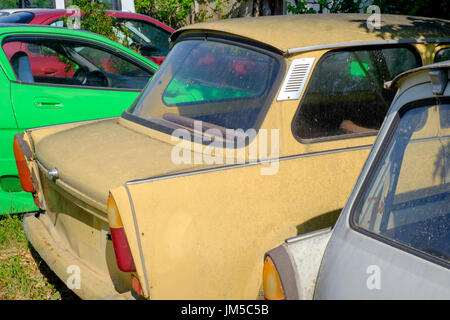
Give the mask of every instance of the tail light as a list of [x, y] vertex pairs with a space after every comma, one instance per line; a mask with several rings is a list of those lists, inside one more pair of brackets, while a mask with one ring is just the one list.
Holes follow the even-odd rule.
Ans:
[[117, 263], [118, 267], [121, 271], [128, 272], [132, 272], [136, 271], [135, 265], [133, 259], [129, 245], [126, 236], [124, 228], [122, 223], [116, 203], [111, 194], [108, 199], [107, 206], [107, 212], [113, 245]]
[[27, 192], [34, 193], [35, 191], [35, 187], [34, 187], [29, 168], [28, 168], [26, 160], [22, 150], [17, 139], [18, 138], [14, 138], [13, 147], [16, 163], [19, 175], [20, 182], [23, 190]]
[[266, 256], [264, 261], [263, 274], [263, 282], [264, 298], [267, 300], [282, 300], [286, 299], [284, 291], [281, 280], [275, 265], [270, 257], [271, 256]]
[[132, 287], [133, 291], [137, 293], [140, 296], [144, 295], [143, 294], [142, 288], [140, 283], [138, 279], [133, 275], [132, 276]]

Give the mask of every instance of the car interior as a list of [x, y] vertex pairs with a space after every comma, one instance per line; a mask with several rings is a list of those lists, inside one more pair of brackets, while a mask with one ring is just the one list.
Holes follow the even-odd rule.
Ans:
[[28, 56], [25, 52], [21, 51], [18, 51], [11, 57], [10, 62], [14, 72], [17, 76], [19, 81], [24, 82], [31, 83], [35, 83], [31, 68], [30, 60]]
[[[148, 81], [151, 75], [139, 67], [117, 56], [101, 50], [84, 45], [67, 42], [42, 40], [42, 39], [31, 40], [24, 41], [10, 41], [2, 46], [7, 55], [11, 56], [10, 63], [16, 75], [21, 82], [32, 83], [42, 83], [62, 85], [85, 86], [107, 88], [142, 89]], [[21, 51], [16, 51], [18, 47]]]
[[[391, 53], [384, 50], [363, 50], [350, 52], [338, 51], [325, 56], [316, 68], [309, 82], [306, 93], [302, 101], [298, 112], [293, 122], [293, 129], [294, 135], [302, 139], [310, 139], [323, 138], [362, 132], [373, 133], [380, 127], [394, 97], [395, 90], [384, 88], [384, 82], [392, 80], [395, 76], [401, 72], [421, 65], [421, 61], [407, 49], [399, 48], [405, 57], [406, 64], [393, 65], [397, 61], [389, 61]], [[359, 130], [349, 130], [342, 125], [344, 121], [351, 121]]]
[[[358, 204], [356, 223], [366, 229], [396, 242], [421, 251], [443, 260], [450, 261], [450, 208], [448, 204], [450, 197], [450, 142], [445, 120], [436, 121], [437, 117], [441, 118], [450, 112], [450, 105], [439, 105], [439, 111], [435, 111], [435, 107], [423, 107], [410, 110], [403, 117], [399, 124], [383, 158], [379, 163], [377, 171], [373, 176], [371, 184], [365, 192], [364, 200]], [[436, 131], [438, 124], [441, 123], [440, 130]]]

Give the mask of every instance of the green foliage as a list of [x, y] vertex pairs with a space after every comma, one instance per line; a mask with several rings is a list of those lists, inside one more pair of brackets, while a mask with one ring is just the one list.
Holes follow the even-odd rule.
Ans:
[[226, 11], [228, 7], [228, 0], [215, 0], [214, 2], [214, 6], [213, 11], [217, 16], [220, 19], [227, 19], [228, 17], [228, 13], [227, 15]]
[[25, 300], [36, 299], [43, 300], [78, 299], [74, 293], [68, 289], [62, 281], [54, 274], [31, 246], [28, 241], [23, 229], [23, 215], [5, 215], [0, 217], [0, 300]]
[[359, 13], [362, 8], [362, 3], [361, 5], [362, 0], [344, 0], [334, 1], [323, 0], [318, 3], [323, 2], [323, 6], [328, 9], [331, 13]]
[[18, 4], [17, 1], [19, 0], [1, 0], [0, 3], [0, 9], [17, 8], [18, 8]]
[[189, 15], [191, 8], [194, 4], [194, 0], [135, 0], [135, 6], [136, 12], [148, 15], [174, 28], [178, 28], [184, 25], [186, 17]]
[[42, 46], [42, 54], [45, 56], [56, 56], [60, 62], [64, 63], [65, 65], [64, 69], [65, 71], [66, 72], [75, 71], [76, 65], [74, 62], [65, 56], [62, 55], [58, 53], [52, 49], [48, 47], [44, 46]]
[[289, 3], [287, 5], [287, 11], [293, 14], [321, 13], [326, 9], [331, 13], [359, 13], [362, 7], [361, 4], [362, 0], [318, 0], [317, 3], [320, 7], [319, 12], [312, 8], [307, 8], [308, 1], [304, 0], [297, 0], [295, 7]]
[[198, 14], [194, 18], [194, 22], [202, 22], [206, 21], [210, 19], [228, 19], [231, 13], [227, 12], [229, 0], [215, 0], [210, 6], [210, 1], [206, 0], [200, 0], [198, 2], [200, 6]]
[[32, 7], [37, 8], [53, 8], [53, 5], [52, 0], [33, 0], [32, 3]]
[[[181, 27], [186, 24], [186, 20], [194, 6], [194, 0], [135, 0], [135, 4], [136, 12], [148, 15], [176, 29]], [[202, 22], [211, 19], [228, 19], [230, 14], [227, 10], [230, 2], [230, 0], [216, 0], [212, 1], [206, 0], [198, 0], [197, 2], [200, 7], [198, 12], [194, 19], [195, 22]], [[236, 0], [239, 3], [243, 0]]]
[[312, 8], [307, 8], [307, 6], [308, 2], [305, 0], [298, 0], [294, 6], [290, 3], [287, 3], [286, 9], [287, 11], [288, 12], [292, 14], [303, 14], [316, 13], [316, 11]]
[[[54, 8], [52, 0], [25, 0], [23, 3], [25, 8]], [[0, 0], [0, 9], [5, 9], [22, 8], [22, 1], [20, 0]]]
[[372, 4], [379, 6], [381, 10], [381, 13], [398, 14], [419, 16], [439, 18], [450, 19], [450, 1], [423, 0], [417, 0], [413, 1], [409, 0], [398, 0], [394, 1], [388, 0], [374, 0]]
[[197, 17], [195, 17], [195, 22], [203, 22], [213, 17], [210, 15], [208, 15], [208, 10], [204, 8], [199, 8], [199, 11]]
[[[92, 0], [74, 0], [68, 1], [68, 5], [73, 5], [79, 7], [80, 11], [84, 13], [80, 18], [80, 25], [81, 29], [90, 31], [102, 35], [131, 49], [136, 51], [136, 49], [131, 47], [130, 34], [127, 28], [119, 23], [112, 17], [107, 15], [105, 11], [109, 9], [106, 4], [97, 2]], [[64, 19], [65, 24], [67, 25], [69, 17], [65, 16]]]
[[19, 247], [23, 247], [27, 245], [27, 239], [23, 231], [22, 224], [22, 220], [20, 216], [16, 215], [5, 215], [0, 217], [0, 250], [4, 248]]
[[[422, 0], [398, 0], [394, 1], [390, 0], [373, 0], [373, 5], [377, 5], [379, 7], [382, 14], [394, 14], [420, 16], [439, 18], [450, 19], [450, 1]], [[315, 13], [319, 13], [326, 9], [333, 13], [357, 13], [366, 11], [366, 7], [363, 7], [363, 0], [318, 0], [317, 3], [321, 8], [317, 11], [312, 8], [307, 8], [308, 1], [304, 0], [298, 0], [295, 5], [287, 4], [287, 11], [293, 14]]]

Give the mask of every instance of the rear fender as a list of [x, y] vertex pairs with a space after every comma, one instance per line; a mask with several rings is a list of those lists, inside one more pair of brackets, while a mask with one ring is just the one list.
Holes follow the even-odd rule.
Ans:
[[122, 186], [109, 191], [116, 203], [125, 231], [127, 239], [131, 252], [136, 269], [136, 273], [133, 273], [138, 279], [141, 285], [144, 298], [149, 298], [149, 293], [148, 270], [145, 270], [145, 266], [141, 261], [145, 261], [141, 246], [140, 237], [142, 233], [139, 229], [137, 225], [132, 207], [132, 203], [126, 186]]
[[332, 228], [327, 228], [287, 239], [285, 243], [267, 252], [265, 255], [271, 258], [275, 265], [279, 276], [287, 299], [290, 300], [313, 300], [315, 288], [320, 267], [325, 250], [332, 233]]

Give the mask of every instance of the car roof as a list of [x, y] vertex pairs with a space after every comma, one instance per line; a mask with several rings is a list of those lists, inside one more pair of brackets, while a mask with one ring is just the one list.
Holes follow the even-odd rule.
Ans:
[[[388, 112], [388, 115], [398, 112], [405, 104], [415, 100], [434, 97], [435, 98], [441, 96], [441, 93], [433, 92], [436, 84], [440, 85], [438, 89], [442, 89], [442, 95], [444, 93], [450, 84], [449, 78], [450, 60], [440, 62], [408, 70], [395, 77], [392, 81], [385, 83], [385, 87], [390, 89], [397, 90], [397, 94], [392, 103]], [[432, 80], [430, 73], [431, 70], [445, 70], [441, 77], [446, 77], [447, 79]], [[431, 84], [431, 86], [424, 90], [423, 84]], [[406, 92], [410, 92], [405, 95]]]
[[99, 37], [105, 40], [109, 41], [114, 42], [103, 36], [89, 31], [77, 29], [72, 29], [60, 27], [45, 25], [24, 24], [14, 23], [0, 23], [0, 34], [11, 33], [16, 33], [21, 31], [30, 32], [48, 32], [64, 34], [74, 34], [83, 35], [91, 37]]
[[445, 39], [450, 43], [450, 21], [447, 20], [421, 17], [381, 14], [381, 28], [372, 31], [367, 28], [367, 21], [370, 15], [366, 14], [301, 14], [303, 15], [272, 16], [237, 18], [200, 23], [186, 26], [174, 32], [172, 36], [174, 42], [182, 33], [191, 32], [222, 33], [256, 41], [275, 48], [284, 53], [288, 53], [290, 48], [314, 47], [338, 43], [352, 43], [368, 41], [412, 39]]
[[450, 60], [446, 60], [448, 61], [444, 61], [428, 65], [423, 66], [416, 68], [408, 70], [400, 74], [387, 84], [387, 86], [391, 88], [398, 87], [402, 84], [405, 79], [417, 73], [421, 72], [425, 70], [433, 70], [446, 69], [450, 69]]
[[148, 59], [141, 55], [125, 47], [118, 43], [103, 36], [89, 31], [76, 29], [71, 29], [67, 28], [44, 25], [17, 24], [15, 23], [0, 23], [0, 35], [6, 34], [19, 35], [22, 33], [26, 35], [31, 33], [33, 34], [46, 33], [50, 33], [55, 35], [68, 36], [72, 36], [79, 39], [82, 38], [87, 38], [91, 40], [104, 43], [117, 49], [120, 47], [124, 52], [147, 65], [151, 65], [155, 69], [157, 69], [157, 65]]
[[1, 9], [0, 12], [7, 12], [11, 14], [13, 13], [20, 12], [24, 12], [43, 13], [59, 12], [63, 12], [67, 11], [63, 9], [59, 9], [41, 8], [16, 8], [14, 9]]
[[[57, 35], [64, 35], [80, 37], [88, 38], [92, 39], [96, 41], [101, 41], [110, 45], [115, 46], [121, 46], [124, 50], [133, 52], [117, 43], [103, 36], [86, 30], [74, 29], [53, 26], [43, 25], [20, 24], [16, 23], [0, 23], [0, 35], [6, 34], [10, 33], [16, 35], [21, 32], [25, 34], [30, 33], [51, 33]], [[148, 59], [142, 58], [146, 61]]]
[[[131, 19], [144, 20], [152, 23], [172, 33], [174, 30], [173, 28], [149, 16], [136, 13], [123, 11], [113, 10], [107, 10], [106, 12], [114, 16], [122, 18], [127, 18]], [[31, 8], [25, 8], [21, 9], [8, 9], [0, 10], [0, 12], [7, 12], [11, 14], [22, 12], [29, 12], [34, 14], [38, 16], [42, 15], [55, 16], [61, 16], [67, 13], [73, 11], [66, 9], [53, 9]]]

